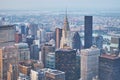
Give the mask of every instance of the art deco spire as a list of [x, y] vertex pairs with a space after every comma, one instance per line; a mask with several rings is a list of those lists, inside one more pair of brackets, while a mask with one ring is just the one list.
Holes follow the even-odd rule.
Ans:
[[63, 27], [64, 31], [70, 31], [69, 24], [67, 16], [67, 8], [66, 10], [66, 15], [64, 21], [64, 26]]

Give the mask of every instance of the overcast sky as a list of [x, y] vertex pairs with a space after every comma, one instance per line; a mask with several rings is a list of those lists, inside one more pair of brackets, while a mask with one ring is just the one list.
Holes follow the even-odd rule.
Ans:
[[0, 10], [44, 10], [42, 11], [51, 10], [49, 11], [55, 10], [53, 11], [58, 10], [65, 10], [65, 8], [68, 8], [68, 10], [112, 10], [110, 11], [119, 10], [120, 12], [120, 0], [0, 0]]

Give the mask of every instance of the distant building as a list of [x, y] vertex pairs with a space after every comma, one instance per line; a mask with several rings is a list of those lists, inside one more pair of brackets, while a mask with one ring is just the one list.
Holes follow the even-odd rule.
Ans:
[[96, 76], [97, 74], [98, 76], [98, 68], [99, 62], [100, 50], [99, 49], [92, 46], [91, 48], [87, 49], [85, 49], [81, 50], [81, 76], [82, 80], [92, 80], [92, 78]]
[[112, 54], [115, 48], [116, 49], [120, 52], [120, 37], [114, 36], [111, 37], [111, 38], [110, 51]]
[[46, 31], [43, 29], [38, 29], [37, 32], [37, 39], [41, 41], [39, 42], [42, 43], [46, 42]]
[[30, 59], [37, 60], [39, 60], [39, 50], [38, 45], [32, 44], [30, 48]]
[[56, 51], [55, 52], [55, 69], [65, 72], [65, 80], [77, 80], [76, 73], [77, 75], [76, 70], [76, 51], [71, 49], [61, 49]]
[[33, 37], [34, 36], [35, 39], [37, 39], [37, 36], [38, 24], [30, 23], [29, 27], [30, 33]]
[[84, 24], [84, 28], [85, 26], [84, 31], [85, 29], [84, 34], [85, 32], [84, 39], [85, 41], [84, 46], [85, 50], [86, 48], [90, 48], [92, 45], [92, 23], [93, 25], [92, 20], [92, 16], [85, 16], [84, 20], [85, 18]]
[[0, 26], [0, 47], [2, 47], [12, 45], [15, 43], [15, 29], [14, 25], [2, 25], [4, 26]]
[[72, 48], [77, 50], [81, 50], [82, 44], [81, 39], [80, 41], [80, 36], [78, 32], [75, 32], [75, 33], [72, 39]]
[[46, 32], [46, 40], [47, 42], [51, 40], [51, 39], [55, 39], [55, 35], [54, 32]]
[[93, 42], [95, 43], [92, 43], [98, 47], [96, 48], [103, 49], [103, 36], [97, 35], [99, 36], [94, 37], [94, 41]]
[[41, 51], [41, 59], [44, 65], [45, 68], [46, 66], [46, 57], [48, 53], [56, 51], [55, 50], [55, 46], [53, 46], [49, 44], [46, 44], [42, 46]]
[[56, 44], [55, 42], [56, 46], [57, 49], [60, 48], [60, 42], [62, 35], [62, 29], [58, 28], [56, 28], [55, 33], [55, 40]]
[[119, 57], [115, 55], [110, 55], [104, 54], [100, 56], [99, 59], [99, 76], [100, 80], [119, 80], [120, 78], [120, 74], [119, 76], [120, 72], [120, 57]]
[[18, 59], [19, 63], [21, 61], [27, 60], [30, 60], [30, 51], [28, 47], [28, 44], [26, 43], [19, 43], [14, 45], [16, 46], [18, 53]]

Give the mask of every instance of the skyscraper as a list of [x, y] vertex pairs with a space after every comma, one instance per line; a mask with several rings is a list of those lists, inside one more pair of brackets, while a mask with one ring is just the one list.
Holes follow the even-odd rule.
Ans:
[[85, 16], [84, 20], [85, 18], [84, 27], [85, 25], [84, 31], [85, 29], [84, 33], [85, 32], [84, 38], [85, 42], [84, 40], [85, 44], [84, 42], [84, 48], [90, 48], [92, 45], [92, 16]]
[[78, 48], [80, 50], [82, 46], [81, 39], [80, 41], [80, 36], [78, 32], [75, 32], [75, 33], [72, 40], [72, 48], [77, 50]]
[[48, 53], [53, 52], [55, 51], [55, 47], [49, 44], [46, 44], [42, 46], [41, 51], [41, 58], [44, 65], [46, 68], [46, 57]]
[[92, 80], [92, 78], [98, 75], [98, 68], [99, 62], [100, 50], [95, 47], [92, 46], [90, 49], [85, 49], [81, 50], [81, 79], [84, 80]]
[[38, 45], [34, 44], [32, 44], [30, 48], [30, 59], [37, 60], [39, 60], [39, 50]]
[[70, 47], [72, 47], [72, 42], [70, 30], [69, 24], [67, 16], [67, 12], [66, 14], [66, 17], [65, 18], [63, 27], [62, 31], [62, 35], [60, 43], [60, 48], [64, 48], [65, 44], [66, 45]]
[[55, 69], [65, 72], [65, 80], [77, 80], [76, 73], [77, 75], [76, 70], [76, 51], [71, 49], [59, 49], [61, 50], [57, 50], [55, 53]]
[[104, 54], [100, 56], [99, 59], [99, 76], [100, 80], [120, 80], [120, 74], [119, 76], [120, 72], [120, 57], [119, 56], [111, 55]]
[[55, 33], [55, 37], [56, 47], [57, 49], [60, 48], [60, 42], [62, 35], [62, 29], [58, 28], [56, 28]]

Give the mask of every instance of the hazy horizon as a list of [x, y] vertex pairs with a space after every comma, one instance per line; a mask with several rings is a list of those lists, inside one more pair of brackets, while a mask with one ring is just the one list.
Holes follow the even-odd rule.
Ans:
[[63, 11], [67, 8], [70, 11], [76, 11], [74, 10], [78, 11], [79, 10], [84, 11], [82, 10], [87, 11], [114, 11], [112, 12], [116, 11], [120, 11], [120, 1], [116, 0], [112, 1], [114, 0], [109, 1], [111, 0], [73, 0], [75, 1], [71, 0], [0, 0], [0, 10], [33, 10], [48, 11]]

